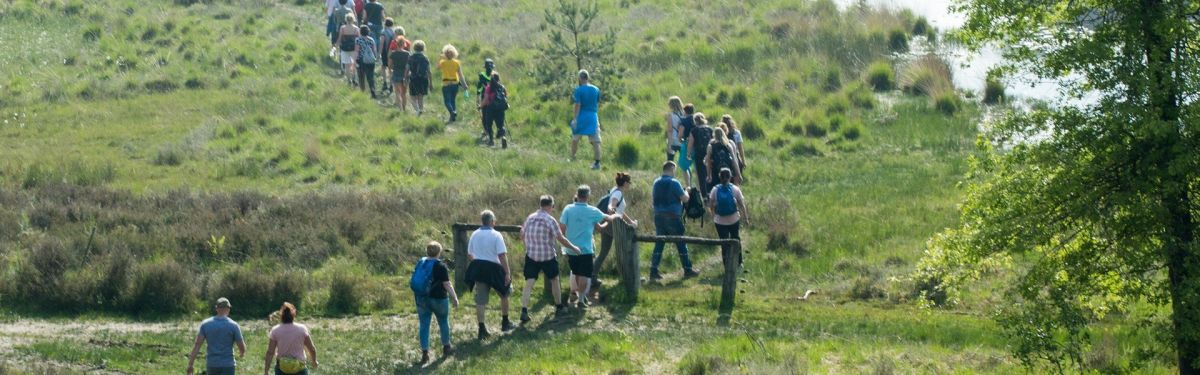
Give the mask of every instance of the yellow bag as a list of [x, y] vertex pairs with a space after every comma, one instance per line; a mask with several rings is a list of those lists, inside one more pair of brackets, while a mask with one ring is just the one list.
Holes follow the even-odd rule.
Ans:
[[279, 369], [286, 374], [297, 374], [306, 369], [306, 361], [294, 358], [280, 357], [277, 362]]

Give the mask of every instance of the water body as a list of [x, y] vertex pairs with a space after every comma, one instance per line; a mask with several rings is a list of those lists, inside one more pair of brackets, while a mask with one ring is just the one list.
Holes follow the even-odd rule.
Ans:
[[[1001, 50], [995, 47], [987, 47], [975, 52], [953, 47], [940, 49], [937, 53], [945, 58], [952, 68], [954, 85], [960, 89], [982, 94], [988, 71], [1004, 62]], [[924, 17], [940, 32], [959, 28], [964, 24], [966, 17], [962, 14], [950, 11], [952, 0], [865, 0], [869, 5], [895, 10], [908, 9], [918, 16]], [[1095, 97], [1081, 101], [1064, 101], [1059, 81], [1046, 81], [1027, 75], [1019, 75], [1014, 77], [1006, 77], [1004, 81], [1008, 98], [1020, 102], [1041, 101], [1054, 105], [1074, 105], [1094, 101]], [[844, 8], [856, 4], [859, 0], [834, 0], [838, 5]]]

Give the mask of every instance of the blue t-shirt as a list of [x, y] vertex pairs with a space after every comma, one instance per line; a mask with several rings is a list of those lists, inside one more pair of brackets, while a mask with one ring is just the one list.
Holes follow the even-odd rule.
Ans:
[[681, 200], [685, 192], [680, 182], [671, 176], [664, 175], [655, 181], [652, 190], [652, 196], [654, 211], [656, 213], [668, 213], [678, 215], [682, 214], [683, 206]]
[[226, 317], [214, 316], [203, 321], [200, 325], [198, 334], [204, 337], [207, 344], [206, 366], [214, 368], [227, 368], [236, 366], [233, 351], [235, 343], [244, 341], [239, 324]]
[[[570, 242], [580, 248], [582, 255], [594, 254], [593, 234], [595, 225], [601, 223], [605, 218], [605, 214], [597, 208], [586, 203], [581, 203], [577, 202], [569, 205], [564, 209], [559, 221], [566, 226], [566, 231], [565, 235]], [[564, 248], [564, 252], [568, 251]]]
[[598, 130], [598, 108], [601, 92], [596, 86], [589, 84], [577, 86], [572, 96], [573, 102], [580, 105], [579, 115], [576, 119], [576, 127], [572, 133], [576, 135], [595, 135]]

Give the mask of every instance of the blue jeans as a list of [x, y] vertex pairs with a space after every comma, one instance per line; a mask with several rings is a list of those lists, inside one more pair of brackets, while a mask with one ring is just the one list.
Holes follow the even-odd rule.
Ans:
[[[684, 233], [684, 225], [681, 216], [675, 215], [656, 213], [654, 219], [657, 235], [667, 235], [682, 236]], [[657, 273], [662, 259], [662, 254], [666, 244], [660, 241], [655, 243], [651, 261], [651, 269], [652, 273]], [[679, 254], [681, 264], [685, 270], [692, 270], [692, 265], [688, 253], [687, 244], [683, 242], [676, 243]]]
[[456, 98], [459, 88], [458, 83], [453, 83], [451, 84], [445, 84], [442, 90], [444, 103], [447, 110], [451, 116], [457, 116]]
[[431, 319], [435, 314], [438, 320], [441, 341], [443, 346], [450, 345], [449, 304], [448, 298], [436, 299], [425, 297], [416, 297], [416, 302], [419, 321], [419, 339], [422, 350], [429, 350], [429, 342]]

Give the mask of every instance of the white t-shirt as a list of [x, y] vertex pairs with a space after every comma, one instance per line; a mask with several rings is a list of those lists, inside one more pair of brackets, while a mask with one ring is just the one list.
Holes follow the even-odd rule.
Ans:
[[682, 144], [681, 137], [680, 133], [682, 129], [680, 127], [681, 118], [682, 114], [671, 113], [669, 117], [670, 121], [670, 129], [668, 137], [668, 146], [681, 146]]
[[469, 241], [468, 248], [468, 253], [475, 259], [489, 261], [495, 263], [500, 263], [499, 256], [507, 251], [504, 239], [501, 233], [490, 228], [480, 228], [473, 233]]
[[623, 191], [614, 188], [610, 191], [610, 195], [609, 201], [610, 205], [615, 205], [614, 213], [624, 215], [626, 208], [626, 203], [623, 198]]

